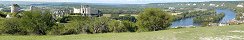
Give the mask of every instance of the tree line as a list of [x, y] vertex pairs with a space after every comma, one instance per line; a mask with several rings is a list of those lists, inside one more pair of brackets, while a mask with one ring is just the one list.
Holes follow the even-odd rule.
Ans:
[[177, 15], [175, 15], [175, 19], [173, 20], [178, 20], [186, 18], [194, 17], [206, 15], [210, 15], [215, 13], [215, 11], [213, 10], [209, 10], [207, 11], [197, 11], [189, 12], [185, 12], [181, 14]]
[[208, 26], [209, 23], [218, 23], [222, 20], [225, 15], [224, 13], [216, 14], [217, 13], [210, 15], [200, 16], [193, 18], [194, 23], [199, 23], [203, 26]]
[[17, 17], [5, 19], [1, 19], [0, 22], [1, 20], [0, 32], [3, 34], [7, 34], [26, 35], [34, 34], [39, 35], [61, 35], [78, 34], [85, 33], [89, 34], [102, 33], [106, 33], [113, 32], [117, 33], [122, 32], [137, 32], [154, 31], [163, 30], [168, 28], [171, 24], [172, 20], [173, 19], [171, 15], [159, 9], [155, 8], [147, 8], [136, 17], [132, 16], [129, 15], [120, 17], [117, 19], [115, 19], [107, 17], [98, 17], [80, 16], [69, 16], [57, 19], [54, 19], [52, 15], [48, 12], [43, 13], [36, 11], [38, 12], [32, 12], [26, 11], [28, 12], [23, 12]]

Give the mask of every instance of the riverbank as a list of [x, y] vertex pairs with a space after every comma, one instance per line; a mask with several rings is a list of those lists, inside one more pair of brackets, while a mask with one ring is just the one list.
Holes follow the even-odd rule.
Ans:
[[160, 31], [148, 32], [132, 33], [112, 33], [96, 34], [86, 34], [70, 35], [64, 35], [56, 36], [52, 35], [38, 36], [16, 36], [2, 35], [0, 36], [0, 40], [244, 40], [244, 27], [243, 29], [244, 24], [240, 25], [236, 25], [224, 26], [208, 27], [203, 27], [189, 28], [173, 29], [164, 30]]
[[[215, 11], [217, 14], [224, 13], [225, 15], [219, 22], [218, 24], [227, 24], [229, 20], [230, 21], [232, 20], [235, 19], [236, 15], [236, 13], [231, 9], [215, 9]], [[182, 20], [174, 21], [171, 26], [172, 27], [187, 27], [196, 26], [200, 26], [200, 24], [198, 23], [194, 23], [193, 18], [195, 17], [189, 17], [191, 18], [180, 19]], [[203, 16], [202, 14], [201, 16]]]

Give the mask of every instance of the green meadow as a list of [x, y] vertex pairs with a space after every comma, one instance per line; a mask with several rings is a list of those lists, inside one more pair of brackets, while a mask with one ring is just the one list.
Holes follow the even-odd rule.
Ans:
[[93, 34], [84, 34], [68, 35], [46, 35], [42, 36], [38, 35], [7, 35], [2, 35], [0, 36], [0, 40], [244, 40], [244, 25], [232, 25], [230, 26], [224, 26], [208, 27], [202, 27], [188, 28], [172, 29], [158, 31], [148, 32], [133, 32], [115, 33], [109, 33]]

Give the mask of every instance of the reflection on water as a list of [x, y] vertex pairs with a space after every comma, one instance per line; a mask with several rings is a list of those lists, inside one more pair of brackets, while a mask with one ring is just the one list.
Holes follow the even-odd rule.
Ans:
[[[184, 27], [195, 26], [199, 26], [199, 24], [197, 23], [193, 23], [193, 17], [189, 18], [188, 18], [175, 21], [172, 23], [171, 27], [178, 27], [180, 26]], [[236, 16], [235, 12], [229, 9], [216, 9], [216, 11], [218, 14], [224, 12], [222, 13], [226, 13], [225, 14], [224, 18], [219, 22], [221, 23], [226, 23], [230, 20], [234, 19]]]
[[193, 18], [185, 18], [187, 19], [183, 19], [176, 21], [174, 21], [171, 26], [172, 27], [185, 26], [183, 27], [190, 26], [197, 26], [199, 25], [193, 22]]
[[219, 22], [221, 23], [226, 23], [231, 20], [235, 18], [236, 16], [235, 12], [231, 10], [227, 9], [218, 9], [216, 10], [218, 14], [221, 13], [225, 13], [225, 14], [224, 18]]

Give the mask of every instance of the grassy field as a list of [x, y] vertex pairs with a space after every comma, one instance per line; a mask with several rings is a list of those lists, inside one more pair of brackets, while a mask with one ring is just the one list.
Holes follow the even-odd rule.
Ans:
[[86, 34], [70, 35], [54, 36], [55, 35], [38, 36], [14, 36], [4, 35], [0, 36], [0, 40], [244, 40], [244, 25], [233, 25], [231, 26], [214, 27], [203, 27], [189, 28], [173, 29], [159, 31], [149, 32], [132, 33], [112, 33], [96, 34]]

